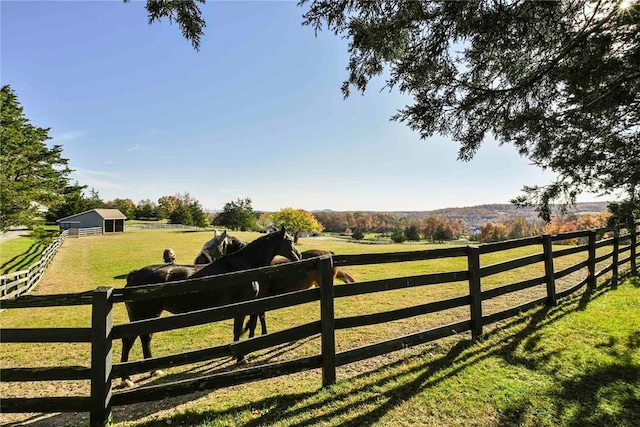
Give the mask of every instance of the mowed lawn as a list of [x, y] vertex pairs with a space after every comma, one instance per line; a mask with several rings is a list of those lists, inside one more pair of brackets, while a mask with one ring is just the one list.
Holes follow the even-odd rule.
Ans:
[[40, 243], [35, 240], [25, 236], [5, 241], [0, 243], [0, 274], [5, 274], [20, 271], [27, 270], [31, 265], [39, 260], [42, 252], [46, 246]]
[[[338, 371], [338, 384], [323, 390], [319, 371], [312, 371], [164, 401], [114, 408], [114, 424], [121, 426], [166, 425], [170, 416], [172, 425], [462, 425], [637, 425], [640, 394], [638, 383], [640, 332], [640, 295], [638, 278], [633, 278], [614, 291], [602, 286], [587, 299], [583, 294], [568, 298], [552, 309], [539, 308], [502, 323], [485, 328], [483, 340], [472, 345], [467, 334], [341, 367]], [[67, 239], [34, 294], [81, 292], [101, 286], [123, 287], [128, 271], [161, 261], [164, 247], [175, 248], [178, 263], [190, 263], [212, 233], [175, 230], [131, 230], [123, 234]], [[468, 293], [466, 282], [342, 298], [336, 301], [336, 315], [342, 317], [390, 310]], [[468, 307], [379, 325], [336, 332], [338, 351], [408, 334], [468, 317]], [[3, 367], [89, 365], [89, 345], [43, 344], [27, 345], [3, 344], [0, 353]], [[153, 344], [154, 355], [163, 355], [220, 344], [231, 340], [231, 321], [155, 334]], [[90, 326], [90, 307], [7, 310], [0, 315], [1, 327]], [[443, 271], [466, 270], [466, 257], [419, 262], [344, 267], [359, 281]], [[337, 254], [420, 250], [443, 245], [408, 244], [396, 245], [368, 245], [314, 238], [302, 238], [298, 246], [302, 250], [313, 248], [333, 250]], [[88, 382], [53, 382], [44, 384], [2, 384], [2, 396], [88, 395]], [[157, 384], [235, 368], [229, 359], [168, 369], [163, 377], [135, 376], [139, 385]], [[319, 354], [319, 337], [251, 354], [251, 365]], [[267, 313], [271, 332], [319, 319], [317, 303]], [[483, 289], [543, 275], [541, 263], [483, 279]], [[545, 295], [544, 284], [537, 289], [518, 292], [483, 303], [486, 314]], [[540, 252], [539, 245], [482, 256], [482, 265]], [[86, 425], [86, 414], [63, 414], [43, 417], [42, 425]], [[578, 262], [587, 256], [582, 254], [556, 260], [559, 269]], [[120, 304], [115, 307], [115, 323], [127, 322], [126, 310]], [[583, 271], [557, 285], [562, 290], [585, 276]], [[231, 233], [244, 240], [253, 240], [259, 233]], [[120, 360], [120, 342], [114, 343], [114, 360]], [[131, 359], [142, 358], [140, 348], [136, 343]], [[2, 418], [10, 421], [21, 416], [3, 414]]]

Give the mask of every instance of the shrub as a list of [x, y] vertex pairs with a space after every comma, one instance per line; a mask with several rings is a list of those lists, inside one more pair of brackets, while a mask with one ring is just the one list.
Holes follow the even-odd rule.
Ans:
[[392, 241], [396, 243], [401, 243], [406, 241], [407, 239], [405, 234], [403, 230], [401, 229], [396, 229], [390, 236]]
[[358, 227], [357, 227], [352, 230], [352, 232], [351, 237], [356, 240], [360, 240], [364, 239], [365, 235], [362, 229]]

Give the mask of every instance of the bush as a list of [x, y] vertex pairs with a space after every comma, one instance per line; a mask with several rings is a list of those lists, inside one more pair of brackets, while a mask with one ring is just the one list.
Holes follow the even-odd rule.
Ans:
[[404, 235], [405, 234], [408, 240], [413, 241], [420, 241], [421, 239], [420, 233], [419, 229], [417, 225], [410, 225], [405, 231]]
[[403, 230], [399, 229], [396, 229], [390, 236], [392, 241], [396, 243], [402, 243], [406, 241], [407, 239], [405, 234]]
[[351, 237], [356, 240], [360, 240], [364, 239], [365, 235], [363, 230], [361, 228], [357, 227], [358, 228], [354, 228], [352, 231]]

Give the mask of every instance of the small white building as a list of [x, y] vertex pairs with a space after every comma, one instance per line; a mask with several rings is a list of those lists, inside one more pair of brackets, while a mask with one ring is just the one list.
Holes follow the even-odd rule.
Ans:
[[61, 230], [71, 229], [86, 228], [101, 227], [103, 233], [121, 232], [125, 232], [125, 223], [126, 217], [119, 209], [92, 209], [90, 210], [73, 215], [57, 220]]

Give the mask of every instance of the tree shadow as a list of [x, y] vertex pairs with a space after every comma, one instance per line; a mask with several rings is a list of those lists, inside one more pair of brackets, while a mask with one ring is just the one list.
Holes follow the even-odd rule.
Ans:
[[[540, 322], [550, 323], [564, 316], [569, 312], [558, 310], [554, 316], [549, 315], [549, 308], [543, 307], [528, 318], [511, 319], [495, 326], [490, 334], [499, 334], [514, 327], [524, 325], [523, 330], [508, 339], [500, 346], [492, 346], [487, 342], [481, 341], [475, 344], [469, 339], [461, 339], [450, 347], [447, 352], [439, 357], [432, 356], [428, 349], [424, 350], [408, 364], [406, 359], [402, 358], [392, 363], [348, 377], [348, 385], [343, 384], [312, 392], [306, 392], [285, 394], [279, 393], [250, 403], [259, 417], [241, 424], [248, 427], [281, 423], [287, 419], [292, 421], [304, 414], [317, 414], [303, 421], [285, 423], [289, 425], [302, 427], [311, 424], [320, 424], [342, 416], [346, 416], [357, 407], [367, 406], [373, 409], [340, 424], [346, 426], [372, 425], [395, 407], [426, 388], [433, 387], [439, 383], [456, 375], [466, 368], [498, 353], [508, 354], [539, 327]], [[193, 425], [204, 424], [211, 420], [226, 417], [241, 419], [240, 415], [248, 407], [244, 404], [220, 411], [215, 410], [200, 412], [187, 411], [173, 417], [171, 422], [179, 425]], [[389, 390], [384, 395], [389, 398], [381, 404], [378, 396], [370, 396], [351, 402], [352, 396], [367, 395], [370, 389], [384, 388]], [[147, 427], [157, 427], [167, 425], [165, 420], [151, 420], [140, 425]], [[321, 374], [316, 370], [311, 372], [319, 378]], [[336, 406], [336, 401], [347, 402]]]
[[[519, 346], [533, 353], [541, 339], [539, 332], [540, 328], [554, 323], [572, 313], [583, 309], [584, 303], [581, 295], [563, 299], [556, 307], [541, 307], [529, 316], [510, 319], [491, 326], [482, 339], [475, 343], [468, 339], [461, 339], [440, 357], [434, 357], [425, 349], [420, 358], [412, 358], [412, 364], [403, 359], [348, 378], [348, 383], [312, 392], [281, 394], [251, 402], [252, 415], [255, 411], [256, 418], [242, 423], [246, 427], [283, 423], [298, 427], [329, 422], [337, 417], [347, 417], [357, 407], [360, 413], [364, 406], [371, 409], [340, 424], [351, 427], [375, 424], [386, 414], [420, 392], [457, 375], [465, 369], [490, 357], [499, 356], [509, 363], [534, 369], [549, 362], [556, 352], [539, 353], [533, 360], [519, 358], [514, 355]], [[241, 414], [248, 408], [245, 404], [231, 407], [225, 410], [197, 411], [186, 411], [173, 417], [172, 422], [181, 425], [196, 425], [223, 418], [242, 419]], [[527, 415], [528, 402], [516, 400], [502, 413], [499, 425], [520, 426]], [[637, 371], [611, 369], [610, 376], [614, 378], [636, 378]], [[571, 425], [578, 425], [594, 414], [585, 409], [583, 413], [576, 414]], [[591, 300], [597, 299], [610, 290], [604, 284], [589, 293]], [[165, 420], [151, 420], [143, 423], [143, 427], [157, 427], [167, 425]], [[581, 379], [587, 383], [598, 375], [607, 375], [605, 368]], [[385, 388], [384, 399], [369, 394], [368, 390]], [[640, 333], [629, 338], [629, 346], [640, 346]], [[629, 420], [636, 416], [638, 409], [625, 414], [625, 420]], [[626, 408], [637, 403], [632, 397], [624, 404]], [[571, 392], [557, 397], [560, 401], [572, 397]], [[596, 396], [601, 387], [593, 386], [592, 395]], [[303, 421], [295, 421], [302, 415], [308, 415]], [[508, 335], [513, 328], [519, 328], [518, 332]], [[352, 398], [359, 395], [368, 396], [361, 399]]]
[[[391, 411], [408, 400], [490, 357], [500, 357], [511, 365], [519, 365], [531, 370], [541, 369], [556, 353], [552, 351], [538, 352], [542, 337], [541, 328], [555, 323], [574, 312], [581, 311], [582, 294], [561, 300], [556, 307], [540, 307], [529, 315], [516, 317], [488, 326], [482, 338], [473, 343], [466, 334], [450, 338], [458, 341], [447, 347], [451, 341], [432, 343], [418, 348], [409, 356], [403, 355], [393, 362], [346, 378], [334, 386], [313, 391], [288, 393], [278, 390], [263, 398], [235, 404], [221, 410], [187, 409], [173, 416], [170, 421], [176, 425], [198, 425], [221, 419], [245, 420], [248, 404], [254, 419], [236, 423], [247, 427], [278, 424], [300, 427], [312, 424], [324, 424], [341, 417], [348, 417], [357, 410], [360, 414], [339, 424], [351, 427], [375, 424]], [[626, 350], [616, 356], [615, 363], [595, 368], [585, 375], [568, 379], [557, 378], [560, 391], [553, 397], [556, 419], [569, 419], [569, 426], [596, 425], [632, 425], [640, 416], [640, 401], [627, 389], [632, 383], [640, 380], [640, 368], [632, 364], [632, 352], [640, 347], [640, 331], [628, 335], [625, 345]], [[143, 418], [219, 391], [203, 391], [158, 402], [137, 404], [113, 408], [114, 420], [118, 422]], [[497, 426], [516, 426], [524, 424], [534, 409], [532, 403], [523, 398], [514, 400], [498, 415]], [[595, 410], [605, 397], [618, 399], [624, 413], [606, 415]], [[41, 425], [83, 425], [71, 423], [74, 419], [63, 414], [51, 419], [51, 423]], [[142, 422], [139, 426], [150, 427], [166, 426], [168, 422], [162, 418]], [[601, 285], [589, 294], [592, 301], [605, 295], [610, 289]], [[615, 339], [600, 345], [613, 349], [621, 347]], [[434, 356], [430, 351], [436, 347], [447, 350]], [[202, 372], [194, 372], [190, 375], [179, 374], [180, 378], [200, 376]], [[518, 357], [517, 349], [527, 351], [527, 357]], [[319, 369], [305, 373], [320, 378]], [[222, 363], [208, 368], [231, 369]], [[383, 400], [380, 395], [376, 390], [383, 390]], [[281, 346], [276, 352], [285, 351]], [[158, 384], [168, 379], [162, 378]], [[168, 377], [176, 379], [178, 375]]]
[[[636, 331], [628, 336], [624, 352], [613, 351], [613, 347], [618, 343], [614, 337], [610, 337], [608, 343], [599, 346], [612, 348], [611, 355], [615, 357], [612, 363], [602, 366], [596, 366], [584, 375], [566, 379], [555, 376], [558, 386], [558, 391], [552, 394], [553, 406], [548, 409], [555, 414], [554, 419], [563, 425], [575, 427], [591, 426], [595, 427], [606, 426], [636, 426], [640, 417], [640, 398], [634, 385], [640, 381], [640, 367], [634, 364], [632, 353], [640, 347], [640, 332]], [[518, 426], [525, 423], [525, 419], [535, 413], [532, 403], [524, 399], [519, 399], [501, 411], [498, 426]], [[615, 406], [610, 404], [615, 401]]]
[[0, 266], [0, 270], [2, 270], [2, 274], [6, 274], [15, 271], [19, 271], [23, 268], [31, 265], [40, 254], [41, 252], [41, 243], [35, 242], [24, 252], [15, 256]]

